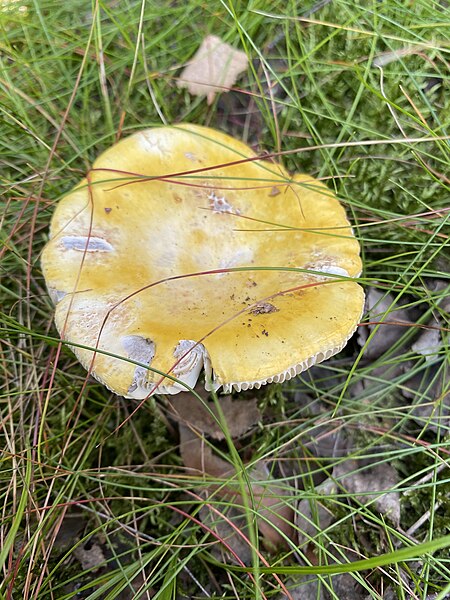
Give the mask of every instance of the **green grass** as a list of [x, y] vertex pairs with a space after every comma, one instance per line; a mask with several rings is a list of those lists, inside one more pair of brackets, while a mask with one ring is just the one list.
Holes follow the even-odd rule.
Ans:
[[[441, 412], [448, 389], [448, 316], [442, 306], [449, 293], [449, 248], [450, 20], [443, 4], [433, 0], [313, 3], [290, 0], [148, 2], [24, 1], [0, 1], [0, 89], [1, 281], [0, 496], [0, 599], [139, 598], [273, 598], [293, 587], [299, 595], [301, 570], [318, 575], [318, 598], [339, 598], [337, 573], [348, 572], [369, 598], [380, 598], [389, 586], [398, 598], [445, 598], [450, 591], [449, 417]], [[167, 416], [164, 398], [152, 398], [114, 434], [136, 405], [114, 395], [87, 376], [68, 349], [60, 344], [52, 322], [53, 310], [40, 269], [40, 257], [55, 204], [85, 173], [98, 153], [129, 132], [164, 123], [190, 122], [220, 128], [251, 144], [257, 151], [282, 152], [279, 160], [291, 171], [303, 171], [323, 179], [340, 196], [361, 244], [364, 267], [362, 282], [393, 295], [385, 318], [406, 303], [415, 319], [397, 343], [369, 362], [353, 339], [343, 353], [287, 384], [263, 388], [256, 393], [265, 417], [238, 444], [229, 437], [215, 448], [235, 466], [237, 475], [225, 483], [245, 496], [253, 465], [264, 459], [296, 501], [309, 500], [317, 509], [315, 484], [331, 475], [335, 466], [357, 458], [363, 472], [375, 464], [394, 466], [402, 511], [399, 525], [380, 514], [373, 501], [365, 506], [339, 481], [324, 503], [336, 519], [306, 543], [270, 554], [258, 534], [257, 512], [247, 496], [246, 527], [229, 512], [231, 503], [216, 493], [205, 500], [203, 478], [185, 470], [180, 457], [176, 428]], [[219, 95], [211, 106], [175, 86], [180, 70], [209, 32], [246, 51], [252, 66], [230, 94]], [[216, 518], [222, 512], [252, 557], [248, 577], [231, 565], [229, 552], [199, 514], [209, 504]], [[443, 344], [429, 362], [410, 348], [420, 325], [426, 325], [433, 315], [439, 317]], [[320, 423], [325, 438], [337, 432], [354, 441], [347, 456], [312, 457], [310, 448]], [[102, 547], [102, 564], [90, 568], [76, 553], [85, 543]], [[434, 404], [434, 416], [414, 416], [414, 405]], [[293, 501], [278, 491], [280, 504]], [[432, 393], [433, 377], [442, 387]], [[411, 389], [411, 375], [420, 383]]]

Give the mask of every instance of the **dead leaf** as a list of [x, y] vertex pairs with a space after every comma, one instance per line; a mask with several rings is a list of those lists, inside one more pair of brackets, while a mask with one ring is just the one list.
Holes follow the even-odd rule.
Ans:
[[249, 472], [249, 478], [251, 483], [254, 502], [254, 508], [257, 512], [258, 516], [258, 527], [262, 535], [266, 546], [270, 549], [282, 546], [287, 546], [286, 539], [294, 540], [294, 533], [293, 526], [294, 514], [292, 504], [290, 500], [290, 493], [286, 485], [282, 486], [282, 482], [275, 479], [271, 475], [267, 461], [259, 461]]
[[[450, 286], [448, 281], [436, 279], [429, 283], [429, 288], [435, 297], [439, 304], [439, 308], [443, 315], [448, 315], [450, 312]], [[446, 261], [443, 257], [439, 257], [438, 261], [442, 262], [441, 268], [443, 272], [450, 272], [450, 261]]]
[[378, 512], [388, 518], [396, 527], [400, 521], [400, 497], [398, 491], [385, 491], [394, 488], [398, 482], [398, 475], [395, 469], [389, 464], [385, 463], [372, 465], [363, 463], [354, 459], [349, 459], [335, 466], [333, 470], [333, 478], [350, 494], [355, 495], [357, 500], [363, 504], [372, 502]]
[[[204, 395], [204, 403], [192, 394], [183, 391], [168, 401], [169, 412], [176, 420], [216, 440], [224, 440], [225, 436], [218, 417], [217, 408], [214, 401], [208, 401], [208, 397]], [[261, 419], [261, 414], [258, 408], [256, 399], [234, 400], [230, 396], [221, 396], [219, 400], [222, 413], [224, 414], [230, 434], [233, 439], [239, 438]]]
[[296, 513], [296, 524], [298, 539], [298, 543], [300, 547], [307, 544], [317, 535], [326, 529], [336, 519], [330, 509], [326, 508], [321, 500], [320, 496], [324, 498], [337, 492], [337, 484], [331, 479], [327, 479], [315, 488], [316, 497], [305, 498], [299, 502]]
[[[404, 345], [400, 344], [395, 350], [391, 351], [407, 330], [407, 326], [413, 324], [410, 313], [407, 309], [396, 306], [394, 297], [391, 293], [372, 288], [367, 289], [365, 311], [369, 313], [369, 325], [359, 328], [357, 338], [358, 343], [363, 347], [363, 354], [364, 362], [368, 363], [377, 359], [387, 352], [392, 352], [391, 357], [404, 353]], [[370, 378], [363, 378], [350, 385], [350, 392], [353, 397], [365, 398], [369, 392], [373, 393], [377, 386], [382, 385], [381, 381], [393, 381], [405, 372], [402, 360], [396, 361], [391, 360], [372, 367], [370, 371]], [[367, 342], [370, 334], [372, 334], [371, 340]]]
[[342, 573], [333, 577], [332, 584], [333, 594], [335, 598], [339, 598], [339, 600], [367, 600], [373, 596], [367, 595], [367, 588], [362, 585], [358, 580], [357, 577], [349, 573]]
[[211, 105], [217, 92], [229, 91], [230, 87], [234, 85], [240, 73], [246, 70], [248, 65], [247, 55], [243, 52], [237, 50], [214, 35], [208, 35], [204, 39], [200, 47], [190, 62], [183, 70], [177, 83], [178, 88], [186, 87], [191, 94], [199, 96], [206, 96], [208, 105]]
[[[375, 596], [367, 593], [370, 584], [374, 590], [381, 586], [374, 571], [373, 576], [366, 572], [360, 575], [356, 574], [344, 573], [338, 574], [326, 579], [311, 575], [299, 576], [292, 580], [285, 583], [290, 593], [289, 600], [372, 600]], [[391, 587], [388, 587], [383, 580], [384, 586], [384, 591], [380, 591], [375, 597], [384, 600], [396, 600], [397, 596]], [[349, 563], [353, 561], [358, 557], [346, 552], [346, 559]], [[345, 564], [341, 553], [337, 558], [336, 563], [341, 564]], [[279, 600], [288, 600], [288, 596], [284, 595]], [[361, 583], [363, 577], [367, 585]], [[327, 564], [331, 563], [329, 556]]]
[[232, 465], [213, 453], [211, 447], [201, 434], [196, 432], [191, 428], [179, 423], [180, 439], [180, 453], [184, 464], [187, 469], [194, 470], [200, 473], [204, 473], [208, 478], [214, 477], [219, 478], [227, 476], [233, 473], [233, 469]]
[[418, 45], [399, 49], [392, 51], [384, 52], [377, 55], [373, 61], [372, 64], [377, 67], [383, 67], [393, 62], [395, 62], [407, 56], [414, 54], [419, 54], [423, 50], [423, 46]]
[[78, 547], [74, 550], [74, 555], [79, 561], [83, 570], [90, 570], [94, 573], [99, 570], [101, 566], [105, 563], [105, 556], [102, 549], [100, 545], [94, 542], [90, 548], [86, 548], [86, 546], [82, 546]]
[[307, 431], [307, 435], [304, 436], [303, 448], [307, 450], [310, 455], [329, 458], [331, 457], [346, 456], [349, 450], [349, 442], [346, 434], [344, 422], [337, 426], [336, 422], [321, 424], [318, 419], [318, 424]]
[[[258, 516], [258, 527], [261, 533], [264, 543], [268, 549], [272, 549], [287, 545], [286, 539], [293, 539], [293, 511], [286, 485], [284, 486], [272, 477], [266, 461], [261, 461], [246, 473], [252, 490], [248, 490], [248, 502], [253, 501], [253, 509]], [[214, 453], [211, 447], [202, 435], [185, 426], [180, 423], [180, 451], [185, 467], [192, 469], [205, 475], [205, 492], [214, 494], [214, 499], [225, 499], [236, 508], [244, 505], [244, 501], [238, 489], [237, 479], [233, 465], [229, 463]], [[219, 485], [211, 481], [212, 478], [230, 480], [230, 485]]]
[[[402, 336], [405, 332], [405, 327], [403, 324], [411, 324], [411, 322], [408, 311], [402, 307], [397, 308], [392, 294], [372, 287], [367, 290], [366, 299], [365, 311], [369, 313], [370, 325], [358, 329], [357, 341], [361, 346], [365, 345], [370, 333], [377, 327], [377, 323], [384, 322], [377, 330], [364, 350], [364, 359], [370, 359], [377, 358], [390, 349]], [[397, 326], [396, 323], [403, 323]]]
[[426, 424], [431, 430], [436, 431], [442, 428], [448, 428], [449, 417], [450, 413], [450, 374], [446, 366], [445, 359], [441, 362], [430, 366], [423, 372], [418, 373], [408, 380], [406, 385], [402, 386], [402, 393], [405, 398], [412, 400], [415, 405], [412, 409], [412, 413], [420, 425]]
[[403, 375], [405, 371], [405, 364], [399, 360], [391, 363], [387, 362], [375, 368], [373, 366], [370, 370], [370, 377], [365, 377], [358, 381], [350, 387], [350, 394], [356, 398], [360, 398], [362, 402], [367, 402], [367, 397], [381, 391], [386, 381], [394, 381], [399, 377]]
[[[412, 344], [411, 349], [415, 352], [424, 356], [426, 361], [432, 360], [439, 352], [442, 346], [440, 334], [440, 330], [435, 328], [431, 328], [429, 329], [425, 329], [419, 336], [416, 341]], [[434, 327], [439, 327], [439, 321], [433, 320], [428, 324]]]
[[[429, 295], [436, 301], [436, 308], [433, 313], [433, 317], [428, 323], [429, 329], [417, 329], [417, 336], [414, 342], [400, 343], [391, 357], [411, 351], [424, 356], [427, 364], [426, 368], [415, 371], [415, 362], [402, 360], [382, 362], [379, 366], [372, 367], [369, 378], [363, 378], [350, 386], [350, 393], [355, 397], [360, 397], [363, 401], [369, 394], [374, 395], [387, 381], [394, 382], [400, 377], [404, 378], [400, 388], [401, 394], [415, 405], [411, 407], [411, 414], [416, 417], [418, 423], [435, 431], [440, 427], [447, 427], [448, 417], [450, 413], [450, 398], [448, 393], [449, 375], [445, 367], [445, 358], [441, 352], [444, 344], [442, 333], [445, 329], [441, 328], [443, 319], [450, 309], [449, 287], [447, 281], [435, 279], [427, 283]], [[402, 308], [392, 311], [394, 298], [390, 293], [385, 295], [374, 288], [368, 288], [366, 309], [370, 312], [370, 321], [376, 324], [385, 313], [384, 321], [364, 351], [365, 362], [369, 363], [391, 349], [405, 332], [405, 327], [396, 325], [396, 321], [412, 325], [420, 319], [420, 312]], [[367, 340], [368, 334], [374, 330], [375, 324], [359, 329], [358, 341], [362, 346]], [[414, 374], [408, 378], [404, 376], [410, 372]]]
[[[225, 515], [219, 514], [215, 511], [206, 503], [199, 511], [199, 516], [201, 521], [216, 534], [217, 539], [223, 540], [224, 544], [220, 549], [213, 547], [211, 553], [217, 560], [234, 564], [240, 564], [251, 565], [252, 553], [251, 548], [248, 542], [249, 536], [248, 525], [247, 520], [243, 512], [232, 506], [228, 507]], [[231, 550], [231, 552], [224, 552], [224, 548]], [[239, 556], [239, 561], [235, 558]]]

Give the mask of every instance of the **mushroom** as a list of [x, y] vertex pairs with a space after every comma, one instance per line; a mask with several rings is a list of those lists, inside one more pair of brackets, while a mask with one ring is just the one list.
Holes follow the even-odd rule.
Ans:
[[155, 392], [173, 394], [194, 386], [204, 368], [206, 389], [243, 390], [288, 379], [340, 351], [355, 330], [363, 309], [364, 293], [354, 278], [362, 271], [358, 245], [341, 204], [324, 184], [306, 175], [290, 175], [278, 164], [258, 158], [248, 146], [218, 131], [189, 124], [143, 130], [123, 139], [99, 156], [88, 176], [58, 203], [51, 222], [50, 237], [41, 257], [44, 277], [55, 305], [55, 326], [86, 369], [113, 392], [128, 398], [142, 399]]

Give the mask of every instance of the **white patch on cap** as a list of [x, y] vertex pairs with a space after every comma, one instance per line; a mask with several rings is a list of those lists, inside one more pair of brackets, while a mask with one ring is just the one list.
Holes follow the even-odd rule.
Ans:
[[156, 265], [160, 267], [173, 268], [177, 261], [179, 254], [175, 249], [166, 247], [163, 253], [159, 255], [155, 255], [153, 258]]
[[[129, 389], [126, 397], [141, 400], [152, 394], [176, 394], [194, 387], [203, 367], [208, 375], [212, 372], [209, 356], [203, 344], [198, 344], [192, 340], [180, 340], [174, 351], [174, 362], [181, 359], [169, 374], [180, 381], [175, 381], [166, 377], [161, 384], [156, 387], [157, 380], [163, 377], [156, 373], [148, 379], [148, 369], [138, 366], [135, 371], [133, 382]], [[154, 356], [155, 348], [153, 343], [138, 336], [128, 336], [124, 339], [126, 344], [131, 345], [133, 354], [133, 359], [139, 362], [151, 362]], [[141, 360], [146, 356], [151, 356], [150, 360]], [[140, 355], [141, 361], [134, 357]]]
[[[140, 363], [143, 365], [149, 365], [153, 359], [155, 354], [155, 344], [150, 340], [141, 336], [135, 335], [129, 335], [123, 337], [121, 341], [123, 347], [127, 354], [127, 358]], [[143, 366], [137, 365], [135, 369], [132, 382], [128, 390], [128, 394], [132, 394], [136, 390], [146, 386], [148, 383], [148, 368]]]
[[330, 264], [324, 264], [322, 265], [318, 265], [310, 268], [315, 271], [318, 271], [329, 274], [344, 277], [350, 277], [348, 271], [343, 268], [336, 265]]
[[113, 246], [103, 238], [91, 236], [63, 236], [59, 241], [66, 250], [72, 250], [84, 252], [110, 252], [114, 250]]
[[307, 275], [321, 280], [332, 279], [330, 278], [320, 276], [317, 272], [320, 272], [329, 275], [333, 275], [339, 277], [344, 277], [348, 278], [350, 276], [347, 270], [329, 261], [321, 261], [317, 262], [310, 262], [301, 267], [312, 272], [307, 274]]
[[139, 141], [141, 147], [144, 151], [155, 154], [165, 158], [171, 153], [171, 144], [167, 133], [164, 134], [160, 131], [144, 130], [135, 135]]
[[253, 260], [254, 256], [253, 250], [249, 248], [242, 248], [234, 253], [232, 257], [226, 259], [222, 259], [219, 264], [219, 269], [224, 269], [231, 268], [239, 266], [246, 266], [251, 264]]
[[208, 194], [208, 199], [210, 202], [210, 206], [214, 213], [228, 213], [240, 215], [240, 210], [235, 208], [228, 202], [224, 196], [220, 197], [216, 195], [217, 194], [213, 191]]
[[191, 387], [194, 387], [204, 363], [204, 358], [206, 350], [203, 344], [198, 344], [192, 340], [180, 340], [174, 351], [174, 358], [181, 361], [173, 368], [173, 375]]
[[48, 288], [48, 292], [53, 304], [57, 304], [66, 296], [66, 292], [60, 291], [53, 288]]

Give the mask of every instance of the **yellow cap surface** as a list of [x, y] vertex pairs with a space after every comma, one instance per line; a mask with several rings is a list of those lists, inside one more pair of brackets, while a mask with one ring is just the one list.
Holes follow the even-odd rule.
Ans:
[[120, 395], [141, 398], [152, 392], [177, 393], [184, 386], [166, 377], [156, 391], [155, 386], [161, 379], [157, 369], [193, 386], [203, 365], [211, 387], [244, 389], [272, 381], [284, 380], [340, 350], [356, 328], [365, 301], [362, 288], [350, 278], [360, 274], [359, 244], [353, 235], [342, 206], [327, 187], [306, 175], [289, 176], [281, 166], [267, 161], [255, 160], [234, 165], [230, 163], [256, 157], [249, 147], [222, 133], [192, 124], [143, 130], [121, 141], [98, 157], [89, 176], [59, 202], [51, 222], [50, 240], [43, 252], [42, 265], [47, 285], [56, 305], [55, 323], [62, 337], [72, 344], [78, 359], [106, 386]]

